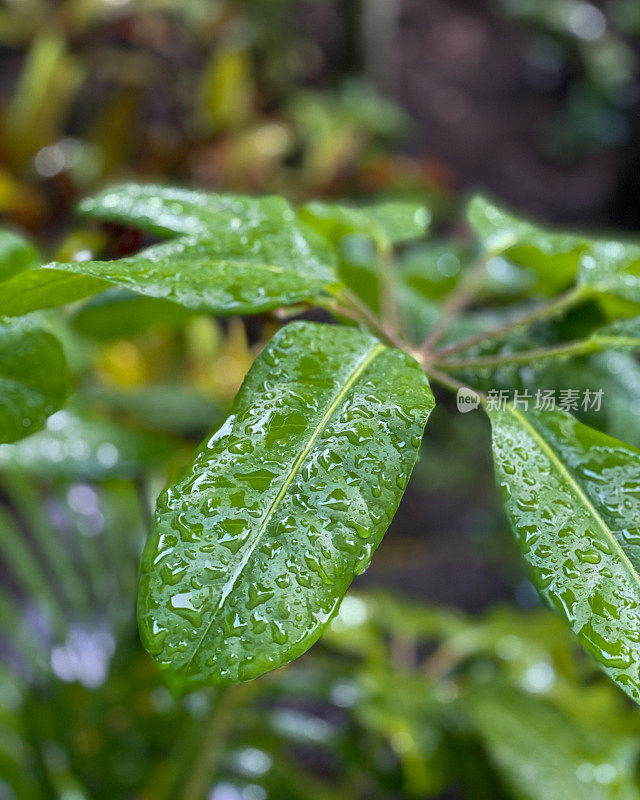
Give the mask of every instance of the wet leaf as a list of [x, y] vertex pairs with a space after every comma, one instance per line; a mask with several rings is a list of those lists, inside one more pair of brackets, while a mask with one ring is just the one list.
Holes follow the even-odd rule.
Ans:
[[305, 652], [320, 636], [355, 575], [365, 570], [394, 514], [410, 476], [433, 400], [426, 378], [418, 364], [400, 351], [390, 350], [369, 335], [355, 329], [296, 322], [280, 331], [254, 364], [234, 404], [231, 416], [204, 445], [187, 474], [159, 497], [152, 531], [143, 554], [137, 614], [143, 643], [161, 666], [192, 682], [228, 683], [248, 680], [288, 662]]
[[531, 270], [540, 276], [540, 289], [557, 290], [571, 285], [579, 269], [581, 256], [587, 249], [588, 241], [582, 237], [547, 231], [508, 213], [481, 197], [475, 197], [471, 202], [468, 209], [468, 219], [480, 239], [484, 249], [490, 256], [502, 255], [515, 265]]
[[393, 244], [422, 237], [427, 231], [430, 220], [430, 214], [427, 208], [419, 204], [403, 202], [391, 202], [374, 204], [361, 207], [314, 202], [303, 207], [300, 212], [300, 217], [330, 239], [338, 239], [349, 234], [360, 234], [373, 238], [383, 249]]
[[209, 193], [202, 191], [151, 184], [126, 184], [110, 188], [81, 202], [79, 212], [86, 217], [130, 226], [164, 236], [172, 236], [176, 234], [207, 235], [235, 220], [254, 225], [269, 217], [275, 219], [292, 213], [288, 201], [278, 197], [247, 197]]
[[640, 245], [614, 241], [592, 241], [589, 250], [582, 258], [578, 282], [598, 297], [604, 308], [614, 316], [637, 314], [637, 307], [640, 303]]
[[49, 265], [55, 270], [102, 279], [147, 296], [169, 300], [194, 310], [225, 314], [255, 313], [310, 299], [337, 286], [339, 282], [335, 272], [335, 253], [323, 238], [295, 218], [294, 210], [281, 198], [252, 199], [177, 190], [133, 186], [111, 191], [85, 202], [82, 207], [85, 214], [133, 224], [166, 235], [181, 233], [179, 237], [146, 249], [134, 256], [112, 261], [85, 261]]
[[55, 337], [25, 320], [0, 322], [0, 442], [12, 442], [25, 436], [42, 426], [46, 418], [60, 407], [65, 400], [68, 390], [66, 362], [61, 345]]
[[519, 410], [489, 411], [493, 429], [493, 446], [496, 474], [506, 511], [521, 549], [531, 569], [532, 579], [537, 589], [567, 621], [583, 646], [631, 697], [640, 701], [640, 451], [584, 425], [565, 412], [557, 411], [524, 413]]

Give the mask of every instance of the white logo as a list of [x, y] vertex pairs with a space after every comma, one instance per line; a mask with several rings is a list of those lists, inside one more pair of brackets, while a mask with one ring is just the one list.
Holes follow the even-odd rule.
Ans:
[[466, 387], [461, 387], [457, 393], [457, 407], [460, 413], [467, 413], [478, 408], [480, 404], [480, 396], [473, 390]]

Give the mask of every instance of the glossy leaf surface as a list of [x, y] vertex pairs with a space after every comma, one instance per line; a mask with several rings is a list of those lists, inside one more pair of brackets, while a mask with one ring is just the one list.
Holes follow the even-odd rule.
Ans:
[[[627, 304], [637, 312], [636, 306], [640, 305], [640, 245], [613, 241], [593, 241], [587, 254], [582, 257], [578, 282], [595, 294], [610, 295]], [[615, 316], [621, 311], [626, 314], [624, 307], [620, 308], [605, 302], [605, 308], [611, 307]]]
[[0, 442], [12, 442], [25, 436], [40, 427], [48, 416], [60, 407], [68, 392], [66, 362], [61, 346], [55, 337], [25, 321], [0, 321]]
[[335, 255], [328, 243], [312, 229], [297, 221], [293, 209], [281, 198], [254, 199], [175, 190], [130, 186], [101, 195], [83, 204], [84, 213], [137, 225], [165, 235], [180, 233], [178, 237], [146, 249], [134, 256], [112, 261], [90, 261], [50, 265], [56, 270], [102, 279], [148, 296], [169, 300], [194, 310], [225, 314], [254, 313], [307, 300], [336, 286]]
[[371, 237], [382, 247], [424, 236], [428, 228], [430, 220], [430, 212], [423, 206], [415, 203], [393, 202], [375, 204], [361, 207], [314, 202], [305, 206], [300, 212], [301, 218], [317, 229], [324, 235], [332, 239], [351, 234], [358, 234]]
[[587, 249], [588, 241], [582, 237], [547, 231], [506, 212], [481, 197], [475, 197], [470, 203], [468, 211], [468, 220], [478, 235], [486, 252], [491, 255], [504, 255], [514, 264], [532, 270], [540, 276], [541, 288], [558, 289], [570, 285], [573, 281], [579, 269], [581, 256]]
[[206, 235], [230, 224], [231, 220], [254, 222], [290, 212], [290, 207], [286, 200], [276, 197], [244, 197], [209, 193], [202, 191], [151, 184], [126, 184], [110, 188], [81, 202], [78, 212], [87, 217], [127, 225], [164, 236], [172, 236], [176, 234]]
[[143, 642], [160, 666], [177, 672], [185, 681], [223, 683], [248, 680], [284, 664], [306, 651], [320, 636], [355, 575], [365, 570], [394, 514], [409, 479], [433, 401], [426, 377], [418, 364], [400, 351], [390, 350], [369, 335], [355, 329], [296, 322], [280, 331], [254, 364], [224, 425], [205, 443], [187, 474], [159, 497], [152, 531], [143, 554], [137, 616]]
[[493, 446], [496, 474], [506, 511], [521, 549], [530, 566], [532, 578], [537, 589], [567, 621], [583, 646], [624, 690], [638, 701], [640, 696], [640, 451], [585, 426], [568, 414], [558, 411], [529, 413], [507, 410], [489, 412], [493, 428]]

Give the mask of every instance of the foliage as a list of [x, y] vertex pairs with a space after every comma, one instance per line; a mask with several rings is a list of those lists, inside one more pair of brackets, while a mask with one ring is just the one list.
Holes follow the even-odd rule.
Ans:
[[[206, 797], [215, 782], [233, 797], [433, 797], [451, 785], [476, 798], [637, 797], [638, 722], [630, 700], [640, 698], [637, 651], [639, 450], [611, 435], [639, 432], [638, 408], [627, 402], [630, 385], [615, 380], [619, 357], [637, 386], [639, 248], [633, 244], [546, 232], [476, 197], [468, 208], [474, 246], [425, 239], [430, 214], [414, 203], [310, 204], [297, 208], [279, 197], [253, 198], [130, 184], [112, 188], [81, 203], [82, 215], [146, 232], [137, 255], [112, 253], [106, 227], [87, 258], [74, 258], [66, 243], [54, 261], [40, 266], [28, 246], [9, 238], [0, 287], [0, 379], [7, 388], [1, 426], [2, 554], [9, 580], [0, 601], [8, 654], [0, 731], [8, 743], [0, 774], [17, 797]], [[473, 390], [493, 429], [493, 457], [504, 506], [535, 586], [578, 635], [575, 641], [557, 618], [544, 611], [495, 611], [476, 619], [371, 593], [345, 595], [354, 577], [367, 569], [401, 501], [420, 450], [423, 475], [439, 452], [422, 433], [435, 405], [430, 383], [447, 390]], [[605, 414], [574, 401], [573, 411], [523, 409], [522, 394], [541, 387], [560, 390], [573, 373], [603, 389]], [[239, 315], [252, 316], [267, 343], [250, 368], [225, 420], [221, 407], [232, 397], [253, 357]], [[162, 670], [136, 644], [133, 607], [136, 591], [141, 639]], [[493, 396], [502, 388], [521, 397], [496, 409]], [[313, 716], [314, 700], [332, 710], [327, 721]], [[55, 703], [39, 702], [42, 685], [55, 695]], [[464, 443], [469, 416], [456, 420]], [[138, 587], [137, 563], [147, 532]], [[618, 687], [594, 671], [598, 663]], [[578, 641], [594, 661], [576, 653]]]

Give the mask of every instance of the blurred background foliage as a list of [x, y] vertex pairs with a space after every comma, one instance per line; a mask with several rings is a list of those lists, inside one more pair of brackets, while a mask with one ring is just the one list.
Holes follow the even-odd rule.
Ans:
[[[322, 642], [303, 659], [231, 696], [204, 692], [176, 698], [139, 645], [133, 616], [137, 563], [155, 496], [225, 413], [255, 355], [282, 321], [268, 315], [221, 322], [114, 288], [65, 315], [47, 311], [40, 318], [64, 343], [75, 389], [67, 408], [51, 416], [43, 430], [13, 445], [0, 445], [0, 798], [202, 799], [203, 784], [212, 800], [397, 798], [632, 799], [639, 797], [640, 717], [582, 654], [559, 621], [539, 605], [497, 504], [489, 458], [488, 427], [478, 414], [461, 419], [445, 402], [436, 410], [414, 480], [370, 571], [360, 579]], [[279, 192], [299, 201], [314, 197], [411, 197], [430, 206], [434, 238], [400, 253], [400, 282], [408, 323], [419, 337], [433, 318], [435, 303], [455, 287], [475, 255], [470, 233], [459, 221], [459, 196], [478, 186], [511, 204], [553, 222], [638, 228], [640, 14], [636, 0], [611, 0], [598, 5], [578, 0], [344, 0], [5, 0], [0, 9], [0, 209], [6, 224], [36, 240], [46, 260], [126, 255], [148, 243], [141, 234], [114, 226], [68, 229], [77, 198], [107, 183], [130, 178], [241, 192]], [[578, 380], [606, 383], [614, 409], [607, 419], [589, 420], [640, 445], [640, 368], [632, 355], [585, 360]], [[341, 267], [374, 306], [379, 295], [366, 241], [345, 238]], [[506, 299], [526, 302], [536, 290], [526, 270], [501, 257], [490, 270]], [[504, 385], [527, 385], [531, 374], [502, 375]], [[544, 332], [552, 342], [571, 336], [554, 323]], [[579, 331], [585, 309], [562, 324]], [[477, 312], [478, 327], [496, 324], [489, 313]]]

